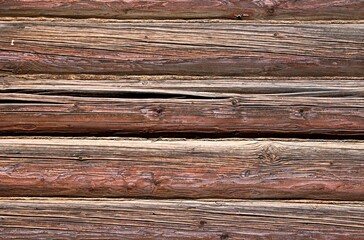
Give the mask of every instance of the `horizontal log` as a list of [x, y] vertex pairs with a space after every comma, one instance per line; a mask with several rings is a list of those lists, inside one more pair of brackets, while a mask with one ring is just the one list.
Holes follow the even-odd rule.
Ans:
[[81, 22], [56, 22], [28, 21], [12, 22], [2, 21], [0, 25], [1, 36], [0, 43], [0, 73], [73, 73], [142, 74], [163, 75], [167, 74], [186, 75], [297, 76], [364, 76], [363, 40], [364, 32], [364, 24], [268, 24], [222, 22], [169, 22], [157, 21], [150, 23], [141, 21], [136, 22], [103, 23]]
[[248, 96], [256, 94], [266, 95], [312, 97], [326, 97], [359, 98], [364, 97], [364, 77], [253, 77], [213, 76], [141, 75], [128, 75], [124, 76], [112, 75], [89, 75], [85, 74], [67, 75], [42, 74], [20, 75], [12, 75], [0, 74], [0, 93], [25, 93], [45, 95], [51, 95], [86, 96], [119, 98], [130, 98], [147, 97], [148, 93], [152, 96], [175, 97], [180, 94], [180, 98], [196, 97], [203, 98], [215, 98]]
[[66, 76], [35, 75], [31, 76], [0, 76], [0, 134], [63, 134], [143, 136], [261, 136], [348, 136], [359, 137], [364, 135], [364, 78], [247, 78], [223, 77], [141, 76]]
[[268, 0], [248, 0], [244, 1], [234, 0], [142, 0], [115, 1], [103, 0], [86, 0], [80, 1], [60, 0], [56, 1], [44, 0], [0, 0], [0, 16], [27, 16], [34, 17], [41, 16], [87, 18], [91, 17], [106, 18], [133, 19], [173, 19], [212, 18], [243, 19], [301, 19], [305, 20], [318, 19], [363, 19], [364, 13], [364, 5], [363, 1], [349, 0], [306, 0], [301, 1], [287, 0], [270, 1]]
[[200, 201], [172, 200], [164, 201], [149, 200], [97, 199], [90, 200], [70, 199], [40, 199], [36, 198], [18, 199], [0, 199], [0, 238], [5, 239], [34, 239], [75, 239], [136, 239], [140, 240], [153, 239], [219, 239], [225, 240], [240, 239], [251, 240], [266, 239], [277, 240], [306, 239], [339, 240], [360, 240], [364, 238], [364, 206], [362, 202], [333, 202], [327, 203], [315, 202], [273, 201]]
[[363, 157], [364, 141], [347, 141], [297, 140], [290, 139], [274, 140], [265, 139], [193, 140], [164, 139], [156, 140], [107, 138], [2, 138], [0, 140], [0, 196], [54, 196], [91, 197], [144, 197], [167, 198], [228, 198], [313, 199], [364, 200], [364, 164]]

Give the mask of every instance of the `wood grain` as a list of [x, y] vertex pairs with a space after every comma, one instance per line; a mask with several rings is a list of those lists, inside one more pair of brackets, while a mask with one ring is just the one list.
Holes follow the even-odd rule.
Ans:
[[0, 196], [61, 196], [84, 197], [143, 197], [166, 198], [230, 198], [311, 199], [364, 200], [364, 163], [363, 159], [364, 141], [340, 141], [277, 139], [235, 139], [199, 140], [161, 139], [157, 140], [106, 138], [87, 139], [77, 138], [7, 138], [1, 137], [0, 142]]
[[131, 200], [119, 199], [115, 200], [103, 199], [84, 200], [27, 198], [27, 199], [5, 199], [0, 199], [0, 238], [7, 239], [99, 239], [136, 239], [140, 240], [153, 239], [203, 239], [230, 240], [234, 239], [257, 240], [265, 239], [278, 240], [298, 240], [309, 239], [332, 240], [359, 240], [364, 238], [364, 206], [362, 202], [330, 202], [332, 204], [317, 202], [271, 201], [197, 201], [175, 200], [162, 201], [150, 200]]
[[251, 78], [217, 77], [165, 76], [114, 76], [70, 75], [66, 76], [34, 75], [32, 76], [0, 76], [0, 134], [63, 134], [143, 136], [246, 136], [314, 136], [319, 135], [360, 137], [364, 135], [364, 78]]
[[360, 0], [303, 0], [299, 1], [289, 0], [248, 0], [244, 1], [234, 0], [127, 0], [129, 1], [91, 0], [76, 1], [64, 0], [53, 1], [47, 0], [0, 0], [0, 16], [23, 16], [38, 17], [38, 16], [86, 18], [90, 17], [107, 18], [132, 19], [174, 19], [213, 18], [238, 19], [301, 19], [305, 20], [320, 19], [363, 19], [364, 13], [364, 2]]
[[81, 22], [56, 22], [28, 21], [12, 22], [2, 21], [0, 25], [1, 36], [0, 43], [0, 73], [89, 73], [106, 74], [199, 75], [284, 76], [364, 76], [364, 59], [363, 24], [278, 24], [270, 23], [264, 24], [224, 22], [172, 22], [158, 21], [150, 23], [141, 21], [136, 22], [103, 23]]

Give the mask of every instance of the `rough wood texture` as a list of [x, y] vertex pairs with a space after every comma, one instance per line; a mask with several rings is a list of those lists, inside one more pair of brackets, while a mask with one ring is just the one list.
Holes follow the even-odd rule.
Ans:
[[40, 16], [77, 17], [75, 18], [90, 17], [130, 19], [175, 19], [182, 18], [186, 19], [197, 18], [217, 18], [240, 19], [301, 19], [305, 20], [318, 19], [364, 19], [364, 2], [361, 0], [303, 0], [299, 1], [291, 0], [247, 0], [243, 1], [239, 0], [130, 0], [126, 1], [116, 0], [112, 1], [108, 0], [87, 0], [79, 1], [62, 0], [54, 1], [48, 0], [44, 1], [36, 0], [0, 0], [0, 16], [29, 16], [33, 17]]
[[239, 240], [259, 240], [263, 239], [278, 240], [305, 240], [309, 239], [332, 240], [360, 240], [364, 238], [364, 203], [352, 202], [331, 202], [331, 204], [316, 202], [273, 201], [191, 201], [181, 200], [167, 201], [145, 200], [115, 200], [95, 199], [91, 200], [41, 199], [4, 199], [0, 200], [0, 238], [7, 239], [39, 239], [133, 239], [143, 240], [160, 239]]
[[184, 77], [172, 76], [160, 77], [132, 76], [126, 77], [104, 76], [57, 76], [38, 75], [34, 76], [0, 76], [0, 134], [53, 134], [120, 135], [159, 136], [163, 134], [177, 136], [193, 134], [203, 136], [262, 136], [335, 135], [359, 137], [364, 135], [364, 80], [360, 78], [326, 78], [322, 79], [308, 78], [244, 78], [222, 77]]
[[364, 163], [363, 159], [364, 141], [326, 141], [314, 140], [302, 141], [290, 139], [276, 140], [233, 139], [229, 140], [165, 140], [121, 139], [20, 138], [0, 138], [0, 196], [29, 196], [128, 197], [187, 198], [288, 198], [355, 200], [364, 200]]
[[0, 42], [0, 73], [84, 73], [145, 74], [209, 75], [280, 76], [364, 76], [363, 42], [364, 32], [364, 24], [265, 24], [222, 22], [215, 23], [183, 22], [168, 22], [158, 21], [151, 23], [144, 22], [104, 23], [64, 22], [0, 22], [1, 37]]

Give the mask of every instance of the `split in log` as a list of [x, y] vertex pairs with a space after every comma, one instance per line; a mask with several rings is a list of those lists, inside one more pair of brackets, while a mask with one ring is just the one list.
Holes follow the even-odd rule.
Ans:
[[364, 75], [364, 24], [317, 24], [229, 23], [169, 22], [164, 21], [144, 22], [99, 23], [85, 22], [52, 22], [30, 21], [10, 22], [2, 21], [0, 25], [1, 36], [0, 43], [0, 73], [86, 73], [105, 74], [200, 75], [271, 76], [356, 76], [360, 77]]
[[223, 77], [139, 76], [70, 76], [35, 75], [31, 76], [0, 76], [0, 134], [60, 134], [73, 135], [77, 134], [106, 136], [111, 134], [121, 136], [207, 136], [211, 137], [254, 136], [308, 136], [312, 137], [329, 136], [349, 136], [359, 138], [364, 135], [364, 82], [362, 78], [327, 78], [323, 79], [307, 78], [245, 78]]
[[143, 197], [166, 198], [214, 198], [295, 199], [364, 200], [364, 163], [363, 159], [364, 141], [355, 141], [296, 140], [292, 139], [273, 140], [263, 139], [195, 140], [161, 139], [157, 141], [138, 139], [98, 138], [94, 139], [80, 138], [4, 138], [0, 138], [0, 196], [50, 196], [85, 197]]
[[249, 19], [274, 19], [307, 20], [318, 19], [322, 20], [341, 19], [364, 19], [364, 2], [360, 0], [303, 0], [299, 1], [291, 0], [247, 0], [243, 1], [239, 0], [130, 0], [126, 1], [94, 0], [84, 0], [80, 1], [60, 0], [56, 1], [46, 0], [0, 0], [0, 16], [25, 16], [36, 17], [40, 16], [84, 18], [88, 18], [92, 17], [101, 18], [138, 19], [179, 19], [208, 18], [221, 18], [242, 20]]
[[40, 199], [36, 198], [16, 199], [0, 198], [0, 239], [17, 239], [21, 238], [32, 239], [134, 239], [142, 240], [163, 239], [235, 240], [239, 239], [252, 240], [270, 239], [275, 240], [293, 240], [319, 239], [326, 240], [362, 240], [364, 236], [364, 205], [360, 202], [333, 202], [325, 203], [314, 201], [303, 202], [297, 201], [198, 201], [176, 200], [161, 201], [155, 200], [95, 199], [89, 200], [71, 199]]

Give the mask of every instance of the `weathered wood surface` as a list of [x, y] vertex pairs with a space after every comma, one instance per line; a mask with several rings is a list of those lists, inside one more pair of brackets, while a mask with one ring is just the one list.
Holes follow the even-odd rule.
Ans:
[[364, 238], [364, 206], [362, 202], [337, 202], [325, 203], [313, 201], [308, 202], [280, 201], [197, 201], [178, 200], [158, 201], [154, 200], [96, 199], [88, 200], [72, 199], [48, 199], [28, 198], [24, 199], [2, 198], [0, 202], [0, 238], [5, 239], [67, 239], [136, 239], [140, 240], [153, 239], [203, 239], [230, 240], [234, 239], [255, 240], [265, 239], [276, 240], [304, 240], [308, 239], [337, 240], [360, 240]]
[[107, 75], [89, 75], [85, 74], [67, 75], [38, 74], [26, 75], [12, 75], [0, 74], [0, 89], [1, 93], [29, 93], [45, 95], [51, 95], [94, 96], [119, 98], [125, 98], [129, 97], [134, 98], [142, 97], [147, 98], [155, 98], [155, 96], [174, 97], [186, 98], [190, 97], [211, 98], [232, 97], [247, 96], [256, 94], [269, 95], [313, 97], [341, 97], [345, 99], [350, 97], [359, 98], [364, 97], [364, 77], [260, 77], [209, 76], [204, 76], [148, 75], [129, 75], [125, 76]]
[[167, 198], [246, 198], [311, 199], [364, 200], [364, 141], [334, 141], [281, 139], [283, 140], [253, 139], [184, 140], [172, 139], [148, 140], [138, 139], [100, 138], [92, 139], [70, 138], [4, 138], [0, 138], [0, 196], [62, 196], [85, 197], [144, 197]]
[[159, 136], [165, 134], [172, 136], [189, 136], [193, 134], [203, 136], [262, 136], [335, 135], [360, 137], [364, 135], [364, 78], [238, 78], [230, 77], [132, 76], [97, 76], [77, 75], [67, 76], [35, 75], [31, 76], [0, 76], [0, 134], [49, 134], [120, 135]]
[[364, 19], [364, 2], [361, 0], [303, 0], [299, 1], [291, 0], [247, 0], [243, 1], [239, 0], [130, 0], [126, 1], [94, 0], [73, 1], [67, 0], [61, 0], [55, 1], [47, 0], [43, 1], [37, 0], [0, 0], [0, 16], [28, 16], [35, 17], [39, 16], [87, 18], [88, 17], [108, 18], [131, 19], [169, 19], [214, 18], [241, 19], [301, 19], [305, 20], [318, 19]]
[[212, 23], [186, 22], [168, 22], [158, 21], [151, 23], [141, 21], [137, 22], [107, 23], [20, 21], [13, 22], [2, 21], [0, 25], [0, 73], [71, 73], [146, 74], [208, 75], [283, 76], [364, 76], [364, 41], [364, 24], [266, 24], [223, 22]]

